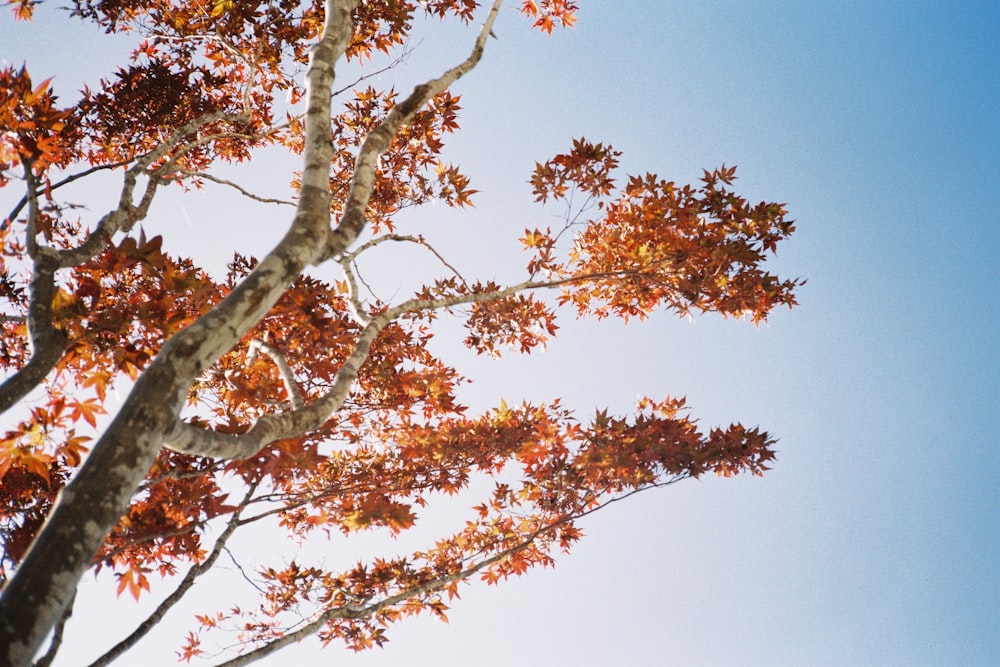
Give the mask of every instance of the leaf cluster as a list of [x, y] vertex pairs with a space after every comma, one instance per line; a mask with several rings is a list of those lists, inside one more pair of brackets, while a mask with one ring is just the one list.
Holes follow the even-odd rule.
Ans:
[[[696, 185], [679, 185], [653, 174], [618, 176], [620, 153], [607, 144], [576, 138], [568, 151], [536, 164], [528, 179], [538, 205], [566, 207], [563, 227], [525, 229], [520, 241], [529, 259], [521, 283], [465, 278], [428, 237], [399, 233], [402, 210], [434, 203], [470, 208], [476, 191], [469, 176], [446, 158], [446, 141], [459, 130], [461, 105], [448, 86], [478, 62], [498, 3], [477, 38], [471, 59], [403, 95], [378, 78], [399, 63], [420, 14], [469, 25], [478, 14], [473, 0], [337, 1], [354, 26], [341, 42], [343, 59], [362, 73], [354, 83], [334, 92], [323, 57], [331, 30], [322, 3], [309, 1], [74, 0], [71, 13], [110, 32], [136, 35], [130, 60], [61, 109], [49, 81], [34, 85], [25, 68], [0, 70], [0, 186], [21, 186], [22, 197], [0, 227], [0, 365], [9, 375], [0, 386], [0, 406], [11, 419], [0, 437], [0, 585], [15, 576], [63, 489], [81, 476], [124, 410], [155, 384], [185, 378], [140, 406], [140, 417], [178, 405], [161, 431], [127, 433], [155, 443], [137, 487], [89, 563], [91, 570], [112, 575], [118, 595], [147, 596], [154, 574], [177, 585], [145, 623], [106, 656], [108, 661], [139, 640], [216, 562], [237, 530], [270, 530], [284, 543], [378, 532], [394, 539], [418, 525], [430, 504], [445, 498], [471, 499], [468, 517], [422, 548], [346, 564], [268, 559], [247, 575], [258, 593], [255, 604], [203, 611], [180, 653], [185, 660], [205, 652], [208, 638], [235, 629], [248, 660], [312, 634], [360, 650], [385, 643], [390, 624], [420, 612], [444, 618], [462, 583], [479, 578], [491, 584], [549, 564], [582, 537], [581, 519], [635, 493], [706, 475], [762, 474], [773, 463], [775, 441], [769, 433], [737, 424], [705, 430], [688, 413], [683, 399], [641, 399], [632, 415], [579, 418], [559, 402], [498, 406], [473, 416], [461, 400], [468, 379], [435, 346], [440, 319], [455, 318], [464, 328], [467, 348], [492, 357], [543, 350], [557, 335], [560, 309], [578, 317], [641, 319], [660, 309], [765, 319], [776, 306], [793, 306], [800, 281], [778, 278], [764, 264], [795, 228], [783, 203], [750, 201], [734, 192], [735, 168], [707, 170]], [[173, 226], [148, 239], [141, 225], [163, 188], [232, 188], [259, 204], [263, 215], [292, 220], [279, 249], [259, 259], [235, 253], [224, 271], [172, 252]], [[441, 270], [422, 284], [403, 285], [392, 299], [377, 299], [358, 269], [359, 260], [405, 243], [434, 258]], [[230, 178], [234, 163], [253, 165], [266, 148], [302, 156], [302, 172], [290, 174], [288, 200], [255, 194]], [[518, 10], [543, 33], [575, 24], [576, 1], [524, 0]], [[95, 214], [70, 184], [120, 178], [119, 201]], [[34, 1], [8, 2], [20, 18], [31, 18]], [[326, 82], [324, 99], [311, 98], [302, 73], [312, 86]], [[229, 336], [216, 352], [204, 352], [216, 336]], [[296, 214], [273, 215], [279, 205], [296, 206]], [[336, 102], [318, 121], [309, 112]]]

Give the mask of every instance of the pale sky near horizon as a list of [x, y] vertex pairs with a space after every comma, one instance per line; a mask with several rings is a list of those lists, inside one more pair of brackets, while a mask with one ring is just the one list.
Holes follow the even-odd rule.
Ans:
[[[436, 350], [477, 381], [466, 398], [471, 407], [561, 397], [585, 416], [598, 406], [626, 412], [638, 395], [683, 395], [703, 425], [756, 424], [780, 437], [778, 462], [764, 478], [689, 481], [612, 506], [585, 521], [586, 538], [555, 566], [494, 587], [466, 586], [445, 623], [423, 618], [393, 626], [387, 647], [355, 656], [334, 645], [320, 653], [314, 641], [284, 650], [260, 665], [556, 665], [1000, 665], [1000, 448], [993, 423], [1000, 415], [1000, 218], [1000, 4], [993, 2], [626, 2], [582, 0], [577, 27], [547, 37], [530, 32], [511, 6], [503, 12], [482, 64], [454, 88], [463, 96], [462, 133], [449, 143], [449, 156], [468, 171], [480, 193], [472, 212], [434, 211], [433, 229], [447, 229], [467, 273], [512, 278], [525, 262], [515, 243], [523, 228], [548, 225], [554, 211], [533, 206], [526, 181], [532, 167], [582, 136], [622, 149], [622, 174], [649, 171], [684, 182], [721, 163], [739, 165], [737, 189], [750, 198], [786, 201], [799, 229], [773, 262], [785, 276], [808, 278], [795, 311], [779, 311], [762, 327], [708, 316], [689, 322], [662, 315], [635, 325], [579, 323], [566, 313], [559, 336], [544, 354], [491, 361], [449, 351], [447, 335]], [[104, 43], [91, 30], [92, 50], [46, 19], [33, 26], [15, 25], [6, 10], [0, 18], [0, 61], [27, 65], [37, 81], [54, 74], [56, 91], [71, 100], [81, 77], [96, 78]], [[187, 253], [234, 230], [253, 252], [261, 220], [223, 219], [228, 203], [166, 197], [146, 228], [150, 234], [186, 224]], [[61, 666], [107, 646], [139, 612], [127, 599], [78, 609]], [[414, 80], [467, 49], [471, 34], [443, 48], [427, 35], [404, 70]], [[122, 662], [163, 666], [189, 624], [183, 618], [157, 636], [153, 651]], [[284, 186], [288, 172], [259, 164], [249, 181]]]

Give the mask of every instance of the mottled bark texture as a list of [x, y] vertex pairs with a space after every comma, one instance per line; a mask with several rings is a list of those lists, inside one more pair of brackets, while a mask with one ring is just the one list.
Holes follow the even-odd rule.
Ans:
[[[296, 214], [285, 237], [225, 299], [187, 328], [169, 339], [136, 383], [122, 407], [72, 481], [63, 490], [44, 527], [0, 597], [0, 666], [28, 666], [72, 599], [78, 580], [125, 509], [162, 446], [193, 454], [232, 458], [246, 458], [278, 438], [301, 434], [319, 426], [342, 405], [376, 336], [392, 319], [407, 311], [450, 305], [446, 303], [409, 301], [368, 322], [328, 394], [308, 405], [294, 404], [291, 411], [262, 418], [243, 436], [220, 435], [182, 422], [178, 417], [191, 383], [223, 354], [232, 348], [270, 309], [307, 266], [344, 256], [366, 225], [365, 212], [375, 184], [378, 156], [390, 146], [393, 138], [426, 103], [474, 67], [480, 59], [501, 3], [495, 0], [469, 57], [437, 78], [416, 86], [368, 136], [359, 149], [346, 203], [337, 224], [331, 228], [329, 170], [333, 155], [330, 139], [331, 97], [335, 63], [343, 56], [352, 36], [351, 16], [359, 0], [326, 0], [324, 32], [311, 52], [307, 78], [306, 134], [301, 185]], [[155, 153], [127, 173], [121, 206], [97, 230], [104, 238], [143, 217], [156, 185], [154, 181], [136, 206], [131, 205], [136, 173], [159, 158]], [[469, 302], [498, 296], [478, 294], [455, 300]], [[78, 257], [59, 257], [58, 266], [71, 266]], [[44, 348], [60, 349], [57, 341]], [[81, 246], [78, 254], [91, 251]]]
[[330, 142], [330, 100], [335, 66], [351, 39], [350, 17], [357, 0], [328, 0], [323, 38], [312, 49], [308, 74], [308, 104], [303, 182], [299, 206], [288, 233], [277, 246], [229, 296], [199, 320], [169, 340], [136, 383], [121, 410], [98, 441], [76, 476], [63, 490], [44, 527], [0, 597], [0, 664], [11, 667], [29, 665], [73, 596], [78, 579], [87, 568], [109, 530], [116, 524], [176, 421], [191, 382], [244, 335], [265, 314], [303, 269], [320, 257], [330, 234], [330, 216], [328, 174], [332, 153]]

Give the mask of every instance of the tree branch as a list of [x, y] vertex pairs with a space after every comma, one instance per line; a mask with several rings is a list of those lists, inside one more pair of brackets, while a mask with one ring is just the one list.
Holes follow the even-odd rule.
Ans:
[[254, 455], [270, 443], [283, 438], [294, 437], [318, 428], [343, 405], [376, 337], [394, 319], [383, 314], [369, 321], [355, 342], [354, 348], [335, 375], [331, 390], [321, 398], [306, 406], [277, 415], [270, 414], [260, 417], [247, 433], [238, 435], [215, 432], [188, 424], [178, 419], [166, 436], [163, 446], [182, 453], [225, 458], [244, 459]]
[[[138, 158], [133, 166], [126, 171], [117, 207], [102, 217], [96, 226], [79, 246], [57, 252], [61, 268], [77, 266], [89, 260], [108, 245], [109, 239], [119, 232], [128, 232], [147, 215], [149, 207], [162, 180], [174, 166], [170, 163], [150, 170], [152, 165], [168, 155], [190, 135], [206, 125], [222, 120], [233, 122], [244, 121], [249, 117], [245, 114], [232, 114], [221, 110], [202, 115], [174, 130], [169, 138], [152, 151]], [[140, 175], [149, 178], [138, 203], [133, 200]]]
[[411, 299], [385, 311], [370, 320], [360, 333], [351, 352], [335, 375], [331, 390], [305, 407], [278, 414], [267, 414], [259, 418], [247, 433], [241, 434], [220, 433], [189, 424], [179, 420], [168, 433], [164, 445], [171, 450], [192, 455], [242, 459], [252, 457], [264, 447], [277, 440], [299, 436], [319, 428], [343, 406], [360, 369], [366, 360], [375, 339], [387, 325], [403, 314], [495, 300], [530, 289], [539, 289], [565, 283], [567, 279], [543, 282], [526, 281], [500, 290], [468, 293], [435, 299]]
[[439, 77], [416, 86], [407, 98], [392, 107], [381, 123], [367, 135], [358, 152], [348, 194], [339, 223], [328, 238], [327, 247], [322, 259], [341, 256], [355, 241], [365, 225], [367, 205], [375, 184], [378, 158], [388, 148], [399, 129], [409, 123], [417, 112], [429, 101], [475, 67], [481, 58], [503, 0], [495, 0], [482, 26], [469, 56], [462, 62], [446, 71]]
[[[286, 236], [222, 301], [181, 332], [171, 337], [137, 380], [123, 404], [69, 484], [63, 489], [45, 524], [0, 596], [0, 664], [29, 664], [72, 597], [78, 581], [111, 528], [121, 516], [177, 420], [191, 382], [243, 336], [270, 309], [301, 271], [321, 255], [330, 232], [329, 166], [332, 160], [330, 100], [335, 64], [345, 52], [352, 35], [351, 13], [359, 0], [326, 0], [326, 13], [322, 36], [310, 52], [304, 167], [298, 209]], [[165, 147], [147, 155], [128, 171], [117, 216], [106, 220], [101, 234], [136, 220], [131, 194], [140, 170], [148, 177], [148, 167], [164, 155]], [[59, 253], [60, 264], [69, 266], [103, 247], [104, 239], [92, 233], [90, 238], [74, 251]], [[158, 183], [153, 173], [146, 194]]]
[[342, 261], [353, 262], [362, 253], [376, 246], [388, 241], [413, 243], [424, 247], [431, 253], [448, 269], [466, 285], [466, 281], [459, 271], [453, 266], [430, 244], [421, 236], [404, 235], [394, 234], [386, 234], [369, 240], [351, 252], [344, 255]]
[[402, 49], [399, 55], [394, 57], [390, 63], [379, 69], [360, 75], [352, 82], [332, 92], [331, 96], [336, 97], [354, 88], [363, 81], [378, 77], [401, 64], [413, 53], [416, 48], [406, 44]]
[[214, 176], [205, 172], [199, 172], [186, 169], [177, 169], [176, 172], [184, 175], [206, 180], [233, 188], [244, 196], [256, 201], [263, 203], [271, 203], [291, 206], [295, 206], [295, 202], [274, 198], [269, 198], [260, 196], [248, 191], [238, 184], [232, 181]]
[[[325, 610], [303, 626], [250, 652], [238, 656], [215, 667], [241, 667], [267, 656], [289, 645], [300, 641], [318, 632], [329, 622], [338, 619], [361, 619], [372, 615], [384, 609], [424, 594], [444, 590], [453, 583], [467, 579], [479, 572], [534, 545], [538, 539], [569, 523], [579, 520], [608, 506], [645, 491], [670, 485], [689, 476], [685, 472], [662, 482], [651, 482], [615, 496], [589, 507], [583, 505], [576, 511], [565, 513], [527, 534], [517, 543], [451, 574], [443, 575], [424, 584], [406, 589], [375, 602], [363, 605], [346, 605]], [[496, 547], [503, 538], [499, 538], [492, 546], [484, 546], [476, 553], [483, 554]]]
[[49, 667], [56, 657], [61, 646], [63, 638], [65, 627], [72, 615], [75, 599], [75, 594], [74, 597], [67, 606], [60, 618], [53, 631], [49, 646], [45, 654], [40, 657], [34, 662], [32, 667]]
[[216, 541], [212, 550], [204, 561], [191, 567], [173, 592], [165, 598], [149, 616], [130, 634], [88, 666], [90, 667], [105, 667], [129, 650], [154, 628], [158, 625], [167, 612], [180, 601], [200, 576], [212, 568], [224, 550], [228, 540], [241, 524], [240, 516], [258, 487], [255, 483], [250, 485], [248, 491], [230, 518], [225, 528]]
[[54, 326], [52, 304], [58, 290], [55, 283], [55, 274], [59, 264], [45, 248], [37, 244], [36, 236], [39, 211], [37, 185], [30, 161], [24, 161], [24, 168], [27, 187], [28, 215], [26, 235], [26, 250], [33, 263], [32, 277], [29, 286], [29, 301], [27, 317], [27, 324], [31, 354], [29, 361], [0, 385], [0, 415], [15, 405], [42, 382], [62, 356], [69, 342], [67, 334]]
[[[570, 522], [577, 520], [613, 503], [648, 489], [661, 487], [679, 480], [682, 476], [665, 483], [651, 483], [577, 512], [562, 515], [526, 535], [517, 543], [460, 570], [434, 579], [424, 584], [403, 590], [373, 603], [362, 605], [347, 605], [325, 610], [314, 619], [296, 630], [252, 651], [220, 664], [215, 667], [241, 667], [273, 653], [290, 644], [298, 642], [320, 631], [325, 624], [337, 619], [358, 619], [370, 616], [386, 608], [424, 594], [443, 590], [453, 583], [467, 579], [486, 568], [530, 547], [541, 537]], [[489, 547], [484, 547], [478, 553], [486, 553]]]
[[454, 582], [466, 579], [489, 566], [506, 558], [528, 547], [535, 536], [528, 540], [454, 573], [440, 577], [420, 586], [410, 588], [371, 604], [361, 606], [349, 605], [326, 610], [304, 626], [248, 653], [242, 654], [215, 667], [240, 667], [256, 661], [273, 653], [290, 644], [298, 642], [320, 631], [325, 624], [335, 619], [360, 619], [371, 615], [381, 610], [419, 595], [442, 590]]
[[304, 396], [287, 361], [279, 351], [259, 339], [254, 339], [249, 346], [247, 364], [250, 365], [259, 352], [263, 352], [274, 362], [278, 369], [291, 405], [293, 409], [299, 409], [305, 406]]
[[[91, 175], [99, 171], [110, 169], [114, 169], [129, 164], [133, 159], [129, 159], [89, 168], [81, 172], [67, 176], [57, 182], [46, 186], [49, 192], [54, 191], [68, 184]], [[0, 224], [0, 230], [5, 229], [8, 224], [10, 224], [28, 203], [28, 195], [26, 194], [21, 198], [8, 215]]]

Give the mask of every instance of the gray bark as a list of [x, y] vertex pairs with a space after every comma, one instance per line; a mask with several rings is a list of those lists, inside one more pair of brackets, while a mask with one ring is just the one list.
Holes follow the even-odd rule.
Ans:
[[[308, 74], [305, 162], [299, 206], [290, 229], [282, 241], [228, 297], [199, 320], [169, 340], [136, 383], [120, 411], [99, 440], [75, 477], [63, 490], [44, 527], [0, 597], [0, 665], [15, 667], [28, 666], [72, 597], [79, 578], [88, 567], [108, 531], [116, 524], [158, 453], [164, 438], [176, 421], [191, 382], [244, 335], [265, 314], [304, 267], [317, 259], [325, 247], [330, 230], [328, 170], [332, 154], [330, 143], [330, 97], [335, 65], [351, 38], [350, 14], [358, 0], [327, 0], [324, 34], [312, 50]], [[344, 237], [348, 243], [357, 235]]]
[[[330, 224], [329, 168], [333, 153], [330, 143], [330, 102], [335, 63], [341, 58], [351, 38], [351, 14], [359, 0], [326, 0], [324, 34], [311, 51], [308, 71], [304, 166], [296, 214], [285, 237], [223, 301], [167, 342], [135, 384], [123, 406], [94, 447], [78, 473], [62, 491], [43, 528], [0, 597], [0, 667], [28, 666], [74, 595], [78, 579], [89, 566], [108, 532], [114, 527], [163, 445], [200, 455], [240, 457], [277, 439], [316, 428], [342, 404], [377, 333], [390, 321], [415, 303], [399, 307], [368, 323], [327, 397], [284, 415], [264, 416], [245, 437], [222, 436], [180, 422], [179, 415], [191, 383], [223, 354], [233, 347], [268, 311], [307, 266], [344, 255], [365, 226], [365, 211], [374, 186], [378, 155], [388, 148], [394, 136], [428, 101], [473, 68], [479, 60], [502, 0], [495, 0], [469, 58], [437, 78], [416, 87], [406, 99], [392, 108], [384, 122], [370, 133], [359, 150], [347, 201], [335, 229]], [[61, 266], [73, 266], [75, 256], [59, 257]], [[134, 212], [130, 197], [119, 210]], [[142, 169], [161, 156], [149, 156]], [[461, 301], [481, 300], [484, 294]], [[91, 249], [78, 249], [82, 257]]]

